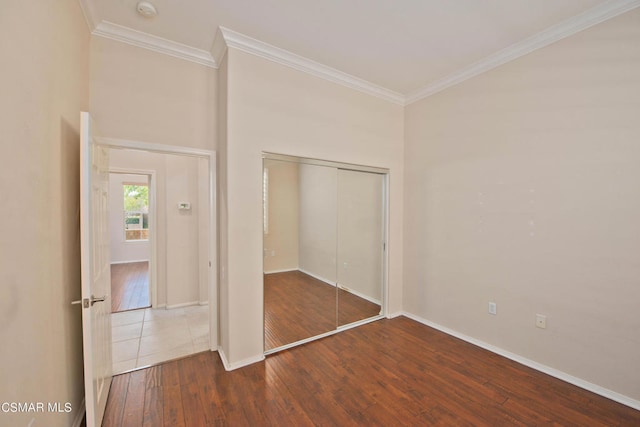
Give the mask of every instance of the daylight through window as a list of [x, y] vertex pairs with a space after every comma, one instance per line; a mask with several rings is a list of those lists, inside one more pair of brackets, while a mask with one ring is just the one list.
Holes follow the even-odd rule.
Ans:
[[149, 236], [148, 211], [149, 202], [148, 185], [132, 184], [123, 184], [124, 204], [124, 219], [125, 241], [148, 240]]

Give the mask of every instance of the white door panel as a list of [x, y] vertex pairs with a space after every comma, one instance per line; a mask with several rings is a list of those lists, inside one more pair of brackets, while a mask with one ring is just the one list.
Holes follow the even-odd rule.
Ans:
[[108, 175], [109, 169], [108, 148], [95, 144], [91, 130], [91, 118], [89, 113], [81, 112], [81, 123], [80, 184], [82, 292], [82, 311], [86, 414], [87, 426], [101, 426], [112, 377], [110, 269], [110, 261], [108, 219]]

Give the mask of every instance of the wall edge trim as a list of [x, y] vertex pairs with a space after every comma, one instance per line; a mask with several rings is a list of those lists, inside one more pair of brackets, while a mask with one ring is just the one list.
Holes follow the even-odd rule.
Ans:
[[[383, 87], [304, 57], [221, 26], [219, 30], [227, 47], [231, 47], [239, 50], [312, 75], [373, 96], [400, 105], [405, 105], [405, 95]], [[218, 56], [223, 57], [224, 51], [218, 47], [216, 51]]]
[[84, 418], [86, 411], [85, 401], [85, 397], [83, 397], [83, 398], [78, 409], [78, 411], [73, 421], [72, 426], [73, 427], [80, 427]]
[[166, 304], [166, 309], [172, 309], [185, 307], [190, 306], [195, 306], [200, 305], [200, 303], [197, 299], [196, 301], [187, 302], [175, 304]]
[[101, 21], [91, 32], [92, 35], [98, 36], [132, 45], [166, 55], [196, 63], [213, 68], [218, 68], [218, 65], [212, 56], [210, 52], [146, 33], [139, 31], [107, 21]]
[[259, 355], [250, 357], [236, 362], [229, 362], [226, 356], [222, 347], [218, 347], [218, 353], [220, 357], [226, 371], [230, 371], [244, 367], [255, 363], [260, 362], [265, 360], [264, 354]]

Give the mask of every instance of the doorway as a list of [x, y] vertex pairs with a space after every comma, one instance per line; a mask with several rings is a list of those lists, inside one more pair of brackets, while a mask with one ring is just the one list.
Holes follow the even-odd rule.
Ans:
[[115, 168], [111, 167], [109, 177], [109, 225], [111, 268], [111, 297], [112, 313], [120, 312], [151, 307], [150, 264], [151, 256], [150, 241], [155, 232], [151, 227], [155, 224], [151, 201], [155, 199], [152, 184], [154, 172], [150, 171], [144, 174], [138, 173], [141, 171]]
[[[118, 260], [128, 262], [114, 263], [111, 268], [113, 281], [129, 276], [131, 284], [129, 295], [124, 294], [121, 306], [128, 311], [114, 311], [111, 316], [112, 331], [113, 371], [115, 375], [204, 351], [217, 349], [217, 292], [213, 291], [216, 278], [215, 247], [214, 173], [215, 161], [214, 153], [134, 142], [108, 140], [110, 170], [116, 178], [110, 188], [110, 199], [117, 199], [123, 203], [117, 212], [117, 228], [111, 232], [127, 250], [128, 258]], [[126, 197], [135, 198], [148, 191], [148, 199], [127, 205]], [[147, 275], [147, 290], [148, 301], [145, 307], [143, 285], [137, 288]], [[112, 303], [118, 298], [115, 287], [112, 292]], [[126, 299], [134, 302], [139, 296], [139, 303], [126, 305]], [[148, 252], [140, 250], [146, 244]]]

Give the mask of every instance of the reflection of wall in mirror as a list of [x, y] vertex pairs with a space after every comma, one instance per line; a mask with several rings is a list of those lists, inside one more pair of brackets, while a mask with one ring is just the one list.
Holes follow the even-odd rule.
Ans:
[[337, 279], [339, 286], [347, 288], [351, 292], [374, 303], [381, 304], [382, 275], [383, 207], [382, 192], [383, 176], [379, 174], [352, 171], [348, 170], [338, 170], [338, 222], [337, 226], [338, 232], [337, 248], [338, 262]]
[[264, 273], [270, 273], [297, 270], [299, 266], [298, 261], [298, 163], [270, 160], [265, 160], [264, 165], [268, 172], [267, 205], [268, 213], [266, 217], [268, 222], [268, 232], [264, 234]]
[[300, 164], [299, 169], [299, 264], [300, 270], [319, 279], [332, 284], [336, 283], [336, 249], [337, 169], [330, 167], [304, 164]]
[[382, 244], [383, 234], [382, 185], [383, 175], [376, 174], [336, 169], [338, 168], [266, 159], [264, 163], [268, 176], [266, 192], [268, 200], [266, 204], [268, 226], [264, 238], [264, 273], [271, 273], [298, 270], [332, 285], [338, 283], [347, 290], [374, 303], [380, 304], [382, 289]]

